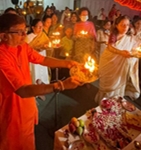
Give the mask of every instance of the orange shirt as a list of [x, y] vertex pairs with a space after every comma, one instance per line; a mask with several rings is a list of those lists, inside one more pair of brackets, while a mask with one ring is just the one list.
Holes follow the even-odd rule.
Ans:
[[44, 59], [44, 57], [40, 55], [36, 51], [29, 47], [26, 43], [20, 46], [15, 47], [11, 47], [2, 43], [0, 43], [0, 150], [33, 150], [35, 149], [34, 142], [34, 124], [37, 123], [38, 117], [38, 113], [36, 105], [35, 98], [34, 97], [28, 98], [22, 98], [16, 94], [15, 95], [15, 91], [24, 85], [28, 85], [32, 84], [32, 81], [30, 75], [29, 66], [29, 62], [36, 63], [41, 63]]

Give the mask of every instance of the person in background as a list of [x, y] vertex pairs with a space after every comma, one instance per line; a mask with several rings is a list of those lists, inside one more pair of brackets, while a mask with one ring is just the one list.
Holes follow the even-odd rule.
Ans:
[[[33, 42], [35, 43], [39, 43], [37, 40], [41, 41], [42, 40], [41, 36], [43, 28], [43, 24], [41, 20], [39, 19], [34, 19], [32, 22], [31, 27], [32, 31], [31, 29], [32, 32], [31, 33], [27, 35], [27, 44], [28, 42], [30, 46], [31, 44], [31, 47], [38, 51], [39, 53], [40, 54], [44, 56], [46, 56], [46, 52], [44, 47], [42, 46], [47, 43], [44, 43], [40, 42], [40, 44], [41, 45], [33, 44]], [[39, 79], [44, 83], [47, 84], [49, 84], [50, 80], [49, 82], [48, 70], [47, 67], [46, 67], [39, 65], [30, 64], [30, 66], [32, 78], [33, 83], [36, 83], [36, 80]]]
[[25, 20], [21, 17], [15, 14], [3, 14], [0, 18], [0, 33], [5, 35], [0, 43], [0, 60], [1, 58], [0, 65], [0, 150], [35, 150], [34, 131], [34, 125], [38, 123], [38, 113], [36, 103], [34, 97], [38, 95], [43, 95], [54, 92], [61, 91], [68, 89], [73, 89], [77, 87], [80, 83], [77, 77], [71, 77], [63, 81], [59, 81], [55, 83], [51, 84], [43, 84], [37, 85], [33, 84], [30, 75], [29, 66], [29, 62], [45, 66], [54, 67], [60, 67], [69, 68], [79, 64], [73, 61], [66, 61], [42, 56], [28, 45], [25, 41], [26, 33], [26, 25]]
[[50, 7], [49, 6], [45, 9], [44, 14], [42, 20], [45, 20], [45, 18], [53, 16], [52, 15], [52, 11]]
[[116, 3], [115, 5], [114, 3], [108, 15], [108, 19], [113, 23], [114, 17], [115, 16], [117, 11], [116, 7]]
[[116, 19], [115, 25], [112, 31], [109, 39], [109, 43], [107, 47], [102, 54], [100, 58], [99, 69], [99, 90], [95, 98], [95, 100], [99, 103], [105, 97], [110, 97], [118, 95], [122, 96], [128, 96], [133, 100], [138, 98], [140, 94], [139, 82], [138, 71], [138, 58], [131, 57], [131, 53], [132, 51], [138, 44], [134, 37], [129, 34], [130, 19], [126, 16], [122, 16]]
[[50, 26], [48, 35], [50, 36], [54, 33], [52, 32], [57, 32], [59, 30], [59, 26], [60, 24], [58, 22], [58, 18], [56, 14], [54, 13], [51, 18], [51, 26]]
[[[94, 57], [95, 56], [95, 52], [94, 49], [96, 37], [96, 33], [94, 25], [91, 21], [88, 21], [90, 14], [90, 13], [87, 7], [84, 7], [80, 8], [78, 13], [80, 20], [80, 21], [76, 23], [74, 27], [74, 31], [73, 33], [75, 41], [73, 53], [72, 56], [73, 54], [73, 60], [75, 60], [81, 63], [84, 63], [87, 58], [87, 55], [90, 55]], [[84, 32], [85, 32], [85, 34], [81, 33]]]
[[104, 8], [101, 8], [101, 9], [97, 16], [98, 23], [101, 28], [101, 26], [104, 20], [106, 20], [106, 15], [104, 11]]
[[50, 7], [53, 13], [55, 13], [56, 9], [56, 6], [55, 8], [54, 3], [51, 3], [51, 7]]
[[4, 12], [4, 14], [10, 13], [11, 14], [17, 14], [16, 10], [14, 8], [11, 7], [7, 8]]
[[65, 10], [63, 12], [61, 16], [60, 23], [65, 26], [70, 22], [70, 17], [71, 13], [69, 8], [67, 7], [65, 7]]
[[52, 22], [51, 17], [45, 16], [47, 17], [44, 17], [42, 21], [43, 21], [43, 31], [48, 37], [49, 32], [49, 28], [50, 28]]
[[73, 41], [72, 37], [73, 33], [73, 29], [69, 27], [65, 29], [65, 35], [61, 40], [62, 51], [61, 51], [60, 55], [63, 59], [67, 58], [71, 58], [72, 51], [74, 42]]
[[111, 21], [107, 20], [106, 19], [103, 23], [102, 28], [97, 31], [97, 38], [96, 36], [97, 45], [98, 59], [98, 61], [100, 57], [103, 52], [107, 46], [109, 39], [111, 27]]
[[113, 18], [113, 24], [114, 24], [116, 19], [121, 16], [121, 14], [120, 10], [117, 10]]
[[76, 12], [72, 12], [71, 14], [70, 21], [65, 27], [65, 28], [69, 27], [74, 28], [75, 24], [77, 23], [79, 19], [77, 13]]
[[[139, 16], [135, 18], [132, 23], [133, 27], [131, 28], [131, 32], [135, 37], [137, 41], [139, 41], [140, 44], [141, 42], [141, 19]], [[139, 77], [140, 89], [141, 87], [141, 57], [139, 60]]]

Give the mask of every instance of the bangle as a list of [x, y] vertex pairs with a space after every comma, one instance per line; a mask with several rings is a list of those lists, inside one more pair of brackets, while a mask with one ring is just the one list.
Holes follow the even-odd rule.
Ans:
[[58, 80], [58, 84], [59, 82], [61, 86], [61, 91], [64, 91], [65, 90], [63, 82], [60, 80]]
[[53, 92], [59, 92], [64, 90], [65, 89], [64, 86], [63, 82], [59, 80], [58, 81], [58, 82], [53, 84]]

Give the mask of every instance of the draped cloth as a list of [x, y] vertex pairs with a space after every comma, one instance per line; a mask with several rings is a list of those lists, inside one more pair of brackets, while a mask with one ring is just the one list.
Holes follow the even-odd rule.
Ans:
[[[46, 50], [43, 50], [44, 48], [43, 46], [49, 42], [49, 39], [48, 38], [44, 32], [40, 33], [42, 34], [36, 35], [33, 33], [29, 34], [27, 38], [28, 39], [27, 41], [31, 47], [35, 49], [40, 50], [42, 49], [42, 51], [38, 52], [40, 55], [45, 56], [46, 56]], [[34, 84], [37, 79], [41, 79], [43, 83], [49, 84], [49, 80], [48, 67], [39, 65], [37, 64], [31, 64], [30, 62], [30, 70], [32, 78], [32, 81]]]
[[[140, 93], [139, 85], [138, 68], [138, 58], [130, 57], [131, 58], [126, 58], [121, 55], [110, 52], [107, 47], [103, 53], [102, 54], [100, 59], [99, 70], [99, 75], [100, 81], [99, 86], [99, 90], [95, 98], [95, 101], [100, 102], [101, 99], [105, 97], [109, 97], [118, 95], [122, 96], [127, 95], [125, 96], [129, 96], [133, 99], [135, 99], [139, 97]], [[134, 37], [129, 36], [125, 35], [123, 38], [115, 43], [115, 48], [116, 48], [122, 51], [123, 50], [131, 51], [136, 44], [137, 43]]]

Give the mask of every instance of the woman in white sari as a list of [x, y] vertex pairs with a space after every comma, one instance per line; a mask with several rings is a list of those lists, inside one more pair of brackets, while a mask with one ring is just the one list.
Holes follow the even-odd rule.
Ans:
[[[46, 51], [44, 46], [49, 42], [49, 40], [45, 33], [41, 31], [43, 30], [43, 24], [41, 20], [39, 19], [34, 19], [31, 25], [32, 31], [32, 33], [28, 34], [27, 37], [27, 44], [28, 42], [30, 46], [38, 51], [41, 55], [46, 56]], [[49, 80], [48, 71], [47, 67], [46, 67], [39, 65], [30, 64], [30, 67], [32, 78], [33, 83], [40, 81], [41, 81], [46, 84], [49, 84]], [[38, 80], [39, 79], [41, 80]]]
[[100, 81], [99, 86], [99, 90], [96, 96], [95, 100], [99, 103], [101, 99], [105, 97], [110, 97], [118, 95], [123, 96], [128, 96], [134, 99], [138, 98], [140, 94], [139, 84], [138, 71], [138, 59], [133, 57], [130, 55], [133, 48], [136, 46], [137, 42], [134, 37], [127, 34], [128, 32], [129, 27], [130, 23], [129, 18], [126, 16], [122, 16], [117, 19], [115, 23], [115, 27], [110, 37], [108, 46], [105, 50], [101, 56], [100, 60], [99, 71], [99, 79]]

